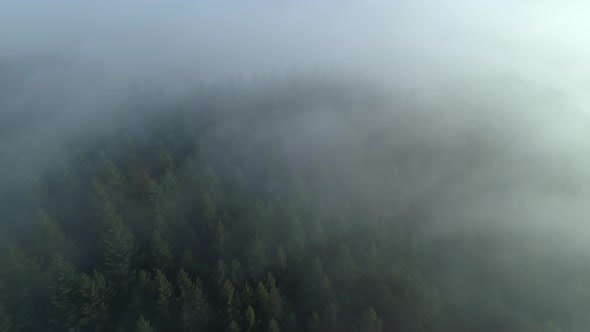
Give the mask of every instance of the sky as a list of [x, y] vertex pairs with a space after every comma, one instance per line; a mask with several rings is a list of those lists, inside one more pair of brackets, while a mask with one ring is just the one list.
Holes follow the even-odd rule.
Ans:
[[347, 71], [388, 78], [398, 76], [408, 79], [430, 81], [435, 77], [445, 80], [450, 76], [467, 75], [518, 75], [550, 85], [567, 86], [581, 98], [580, 84], [588, 86], [588, 40], [590, 6], [580, 1], [498, 1], [482, 0], [468, 1], [448, 0], [426, 1], [345, 0], [303, 1], [260, 0], [247, 2], [231, 0], [213, 1], [95, 1], [37, 0], [11, 1], [1, 0], [0, 5], [0, 55], [17, 55], [52, 51], [73, 54], [83, 59], [101, 62], [114, 71], [141, 72], [156, 65], [164, 70], [195, 71], [201, 75], [227, 76], [242, 73], [246, 75], [273, 71], [318, 69]]

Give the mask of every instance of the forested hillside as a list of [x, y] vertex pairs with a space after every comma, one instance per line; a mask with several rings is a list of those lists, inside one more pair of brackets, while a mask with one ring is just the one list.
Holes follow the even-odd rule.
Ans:
[[[187, 99], [171, 100], [154, 92], [142, 93], [100, 117], [73, 117], [69, 125], [35, 142], [24, 154], [6, 154], [4, 182], [9, 190], [2, 198], [0, 269], [0, 331], [373, 331], [482, 331], [553, 332], [578, 330], [569, 305], [587, 300], [586, 292], [561, 292], [548, 267], [540, 264], [519, 265], [527, 274], [507, 272], [493, 263], [494, 240], [475, 230], [458, 233], [454, 237], [434, 238], [429, 230], [438, 222], [435, 202], [446, 196], [445, 182], [452, 185], [468, 174], [468, 168], [486, 162], [492, 148], [483, 140], [454, 141], [435, 131], [430, 138], [417, 134], [422, 115], [403, 111], [411, 106], [404, 97], [346, 85], [300, 80], [259, 84], [234, 83], [227, 86], [203, 88]], [[25, 134], [31, 117], [15, 120], [2, 136], [6, 153], [11, 147], [8, 133], [21, 125]], [[392, 109], [402, 113], [394, 122], [389, 115]]]

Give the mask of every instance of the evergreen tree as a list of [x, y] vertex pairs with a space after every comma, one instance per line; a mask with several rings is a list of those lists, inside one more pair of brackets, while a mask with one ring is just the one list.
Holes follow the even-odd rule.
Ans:
[[279, 245], [278, 249], [277, 247], [277, 251], [276, 258], [277, 264], [280, 268], [284, 270], [287, 269], [287, 255], [282, 245]]
[[172, 253], [170, 247], [166, 241], [164, 240], [160, 231], [156, 230], [153, 234], [151, 242], [151, 251], [153, 262], [153, 266], [163, 271], [167, 271], [173, 264], [173, 258]]
[[227, 325], [227, 332], [239, 332], [240, 330], [239, 326], [237, 322], [231, 319]]
[[58, 223], [51, 219], [45, 212], [41, 211], [39, 214], [38, 219], [42, 228], [44, 237], [41, 242], [44, 244], [44, 253], [50, 258], [55, 255], [59, 255], [63, 257], [72, 257], [76, 251], [73, 243], [65, 234]]
[[11, 317], [10, 316], [6, 311], [4, 307], [0, 305], [0, 332], [13, 332], [14, 330]]
[[320, 318], [317, 312], [315, 311], [313, 311], [311, 316], [309, 320], [308, 326], [308, 330], [311, 332], [319, 332], [323, 330], [321, 326]]
[[233, 284], [228, 280], [226, 280], [221, 290], [221, 303], [223, 307], [223, 317], [226, 317], [226, 322], [234, 321], [236, 317], [235, 318], [236, 301], [235, 303], [236, 297], [236, 290]]
[[177, 283], [179, 290], [179, 295], [177, 300], [181, 307], [181, 318], [184, 331], [195, 331], [204, 329], [207, 324], [209, 317], [209, 306], [203, 293], [200, 287], [190, 279], [190, 275], [181, 269], [177, 276]]
[[78, 294], [80, 290], [81, 282], [81, 278], [72, 265], [60, 256], [56, 256], [53, 261], [51, 267], [51, 281], [49, 285], [49, 291], [51, 303], [56, 310], [56, 313], [53, 318], [53, 323], [58, 330], [74, 328], [78, 327], [81, 314]]
[[162, 271], [156, 269], [155, 274], [155, 280], [158, 293], [157, 308], [159, 320], [163, 322], [167, 321], [170, 317], [170, 311], [171, 305], [173, 301], [174, 290], [173, 286]]
[[257, 286], [256, 297], [256, 302], [258, 310], [257, 311], [259, 314], [260, 318], [267, 319], [271, 318], [270, 305], [271, 301], [269, 292], [263, 282], [259, 282]]
[[360, 331], [367, 332], [381, 332], [383, 329], [383, 321], [378, 317], [376, 311], [371, 307], [370, 307], [364, 311], [361, 316]]
[[109, 317], [109, 301], [112, 290], [107, 285], [106, 279], [104, 277], [100, 272], [96, 271], [91, 276], [84, 274], [80, 276], [80, 294], [82, 306], [80, 307], [81, 313], [80, 326], [93, 326], [97, 329], [105, 324]]
[[280, 329], [278, 323], [273, 319], [272, 318], [269, 322], [267, 331], [270, 332], [280, 332]]
[[266, 284], [268, 291], [267, 309], [266, 310], [273, 319], [281, 320], [283, 311], [283, 305], [281, 295], [279, 290], [276, 285], [276, 281], [274, 277], [269, 273], [267, 276]]
[[248, 266], [250, 267], [250, 271], [251, 277], [255, 278], [261, 275], [264, 269], [268, 266], [267, 257], [267, 249], [265, 244], [263, 240], [260, 236], [256, 235], [250, 244], [248, 254]]
[[255, 312], [252, 306], [248, 306], [248, 307], [245, 312], [245, 318], [247, 329], [247, 331], [252, 331], [256, 323], [256, 317]]
[[51, 306], [49, 299], [44, 297], [40, 297], [39, 293], [47, 287], [47, 276], [38, 260], [27, 255], [23, 251], [16, 247], [11, 245], [5, 245], [0, 252], [0, 264], [2, 267], [0, 270], [0, 302], [4, 304], [5, 308], [10, 314], [15, 330], [22, 330], [39, 328], [42, 322], [30, 320], [30, 317], [41, 314], [46, 305]]
[[156, 331], [151, 325], [149, 321], [147, 320], [142, 316], [141, 315], [136, 324], [136, 332], [156, 332]]
[[107, 213], [104, 222], [104, 231], [102, 235], [102, 242], [104, 250], [105, 270], [105, 274], [111, 286], [116, 287], [126, 287], [130, 281], [131, 268], [131, 263], [135, 250], [135, 238], [129, 229], [122, 220], [121, 216], [117, 214], [111, 205], [106, 208]]

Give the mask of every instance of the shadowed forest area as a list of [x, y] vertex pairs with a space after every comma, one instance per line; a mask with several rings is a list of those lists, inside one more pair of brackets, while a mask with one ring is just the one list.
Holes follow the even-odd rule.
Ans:
[[[567, 262], [552, 265], [506, 239], [507, 233], [465, 227], [441, 237], [432, 234], [444, 221], [440, 214], [456, 183], [462, 183], [476, 167], [499, 157], [495, 144], [477, 133], [460, 140], [435, 131], [425, 135], [422, 127], [432, 121], [413, 104], [411, 94], [384, 91], [360, 82], [347, 83], [313, 78], [241, 81], [214, 86], [201, 86], [182, 98], [171, 98], [154, 86], [137, 87], [126, 100], [102, 115], [81, 117], [31, 101], [12, 98], [20, 74], [11, 64], [0, 71], [3, 99], [1, 128], [3, 184], [0, 211], [0, 331], [365, 331], [498, 331], [539, 332], [580, 331], [585, 316], [572, 308], [588, 301], [588, 271]], [[15, 136], [59, 116], [69, 118], [68, 126], [55, 127], [18, 146], [11, 146]], [[32, 113], [10, 112], [27, 106]]]

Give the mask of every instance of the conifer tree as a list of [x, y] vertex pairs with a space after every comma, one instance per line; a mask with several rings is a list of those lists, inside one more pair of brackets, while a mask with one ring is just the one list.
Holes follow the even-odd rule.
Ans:
[[56, 310], [56, 314], [53, 319], [53, 323], [57, 329], [64, 329], [75, 328], [79, 326], [79, 320], [81, 315], [80, 308], [79, 298], [78, 294], [80, 290], [81, 282], [81, 278], [72, 265], [66, 260], [58, 255], [54, 257], [51, 267], [51, 280], [49, 286], [49, 292], [51, 303]]
[[80, 280], [81, 313], [80, 326], [93, 326], [97, 329], [102, 326], [104, 329], [104, 325], [109, 317], [109, 312], [110, 308], [108, 303], [111, 295], [112, 290], [108, 286], [105, 278], [100, 272], [96, 271], [90, 276], [85, 274], [81, 275]]
[[377, 315], [373, 307], [370, 307], [364, 311], [361, 316], [360, 331], [367, 332], [381, 332], [383, 329], [383, 322]]
[[179, 290], [179, 295], [177, 301], [179, 302], [181, 309], [181, 318], [184, 331], [195, 331], [204, 329], [207, 324], [209, 317], [209, 306], [205, 297], [199, 285], [191, 280], [190, 276], [185, 271], [180, 270], [177, 276], [177, 283]]
[[12, 319], [5, 309], [1, 304], [0, 307], [0, 332], [12, 332], [14, 331], [14, 327], [12, 323]]
[[156, 331], [151, 325], [149, 321], [147, 320], [142, 316], [141, 315], [136, 324], [136, 328], [135, 331], [138, 332], [156, 332]]
[[246, 323], [247, 331], [251, 331], [254, 329], [256, 322], [256, 317], [254, 308], [252, 306], [248, 306], [244, 314], [245, 321]]
[[174, 290], [173, 286], [164, 273], [160, 270], [155, 270], [155, 280], [158, 293], [157, 307], [159, 320], [163, 321], [167, 321], [170, 317], [170, 311], [171, 305], [173, 301]]
[[228, 280], [226, 280], [221, 291], [221, 304], [223, 305], [223, 309], [224, 317], [226, 317], [226, 321], [230, 322], [235, 320], [235, 314], [236, 314], [235, 310], [236, 290], [233, 284]]
[[280, 329], [278, 324], [276, 320], [272, 319], [271, 319], [268, 324], [267, 332], [280, 332]]
[[131, 263], [135, 250], [135, 239], [129, 228], [125, 224], [120, 215], [116, 213], [113, 206], [109, 205], [106, 209], [106, 214], [104, 222], [104, 230], [102, 236], [103, 251], [104, 249], [105, 273], [107, 279], [112, 287], [126, 287], [130, 281], [132, 267]]
[[49, 256], [51, 258], [55, 255], [59, 255], [63, 257], [71, 257], [76, 253], [73, 241], [67, 237], [65, 233], [62, 230], [59, 224], [53, 220], [44, 212], [40, 210], [38, 218], [40, 224], [42, 228], [44, 237], [42, 241], [45, 247], [44, 254]]
[[153, 232], [151, 243], [151, 253], [153, 261], [153, 266], [163, 271], [167, 271], [173, 264], [173, 258], [171, 250], [168, 244], [163, 238], [162, 234], [158, 229]]
[[254, 238], [251, 240], [248, 251], [248, 265], [250, 269], [250, 275], [255, 278], [261, 275], [268, 264], [267, 257], [267, 248], [265, 243], [263, 239], [257, 234], [256, 234]]
[[283, 309], [283, 305], [281, 295], [279, 290], [276, 285], [276, 279], [271, 275], [273, 274], [267, 273], [266, 284], [268, 290], [267, 311], [272, 318], [280, 321], [282, 319]]
[[308, 326], [308, 330], [311, 332], [318, 332], [322, 331], [321, 323], [319, 314], [315, 311], [313, 311], [309, 320]]

